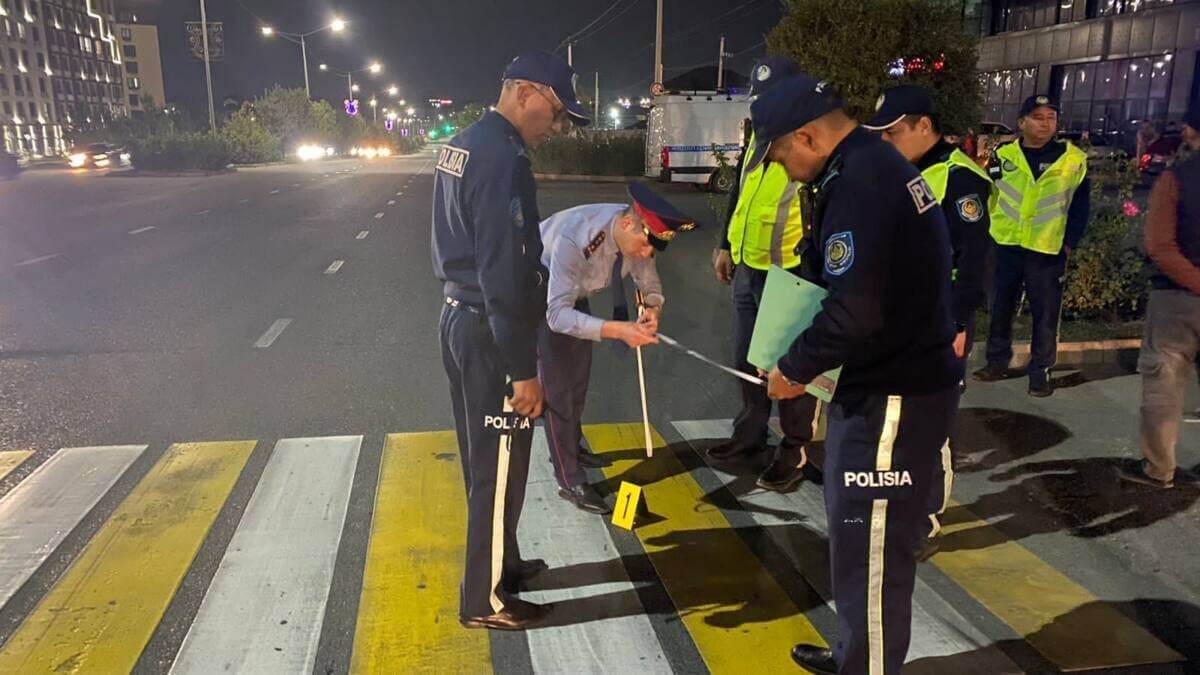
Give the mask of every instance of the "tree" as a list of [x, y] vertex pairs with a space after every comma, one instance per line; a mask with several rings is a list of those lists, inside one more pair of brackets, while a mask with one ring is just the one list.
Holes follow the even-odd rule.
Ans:
[[334, 139], [337, 134], [336, 114], [326, 101], [310, 101], [304, 89], [287, 89], [276, 86], [255, 103], [255, 110], [262, 123], [271, 135], [282, 141], [285, 153], [301, 143], [324, 144]]
[[785, 15], [767, 37], [768, 52], [793, 57], [805, 72], [835, 83], [846, 100], [848, 112], [861, 120], [870, 117], [883, 90], [899, 84], [917, 84], [933, 88], [943, 127], [950, 132], [964, 132], [979, 121], [981, 98], [977, 71], [977, 38], [965, 29], [960, 2], [949, 0], [785, 0]]
[[282, 148], [278, 139], [272, 136], [256, 114], [254, 107], [249, 103], [244, 103], [238, 112], [233, 113], [229, 120], [220, 131], [229, 149], [233, 163], [239, 164], [275, 161], [282, 159]]

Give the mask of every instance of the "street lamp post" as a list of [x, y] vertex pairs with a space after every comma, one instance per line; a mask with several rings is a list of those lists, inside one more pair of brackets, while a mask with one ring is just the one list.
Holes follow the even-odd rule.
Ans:
[[[353, 75], [361, 72], [368, 71], [373, 74], [377, 74], [382, 71], [383, 67], [379, 62], [371, 62], [367, 67], [349, 71], [331, 71], [338, 75], [346, 77], [348, 90], [348, 95], [350, 99], [354, 99], [354, 94], [357, 88], [353, 81]], [[323, 72], [329, 71], [327, 64], [321, 63], [318, 68]]]
[[327, 30], [334, 32], [341, 32], [346, 27], [346, 22], [339, 18], [335, 18], [329, 24], [305, 33], [290, 33], [276, 30], [270, 26], [262, 26], [261, 31], [262, 35], [266, 37], [278, 36], [301, 46], [306, 95], [311, 99], [306, 44], [306, 38]]

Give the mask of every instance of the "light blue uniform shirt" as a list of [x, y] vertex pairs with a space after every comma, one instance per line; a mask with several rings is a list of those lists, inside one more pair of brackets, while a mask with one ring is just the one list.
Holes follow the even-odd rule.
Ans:
[[[612, 281], [612, 272], [619, 250], [613, 235], [613, 226], [618, 216], [628, 208], [625, 204], [591, 204], [576, 207], [559, 212], [541, 222], [540, 227], [543, 249], [542, 263], [549, 270], [547, 320], [550, 330], [583, 339], [599, 341], [604, 320], [575, 310], [577, 300], [589, 297], [609, 287]], [[664, 302], [661, 285], [653, 258], [634, 260], [624, 258], [621, 277], [632, 276], [647, 305], [662, 306]]]

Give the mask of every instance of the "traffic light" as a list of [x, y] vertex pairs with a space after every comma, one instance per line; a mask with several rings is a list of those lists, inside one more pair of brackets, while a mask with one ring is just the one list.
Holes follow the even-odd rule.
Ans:
[[430, 130], [428, 134], [428, 137], [432, 140], [436, 139], [438, 136], [438, 132], [435, 130]]
[[444, 126], [444, 132], [448, 134], [452, 132], [453, 128], [453, 126], [449, 124], [448, 124]]

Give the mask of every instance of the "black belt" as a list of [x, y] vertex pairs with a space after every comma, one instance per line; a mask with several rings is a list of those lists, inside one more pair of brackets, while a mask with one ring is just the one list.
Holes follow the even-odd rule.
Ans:
[[445, 299], [445, 303], [449, 306], [455, 309], [462, 309], [481, 316], [485, 314], [484, 309], [447, 296]]

